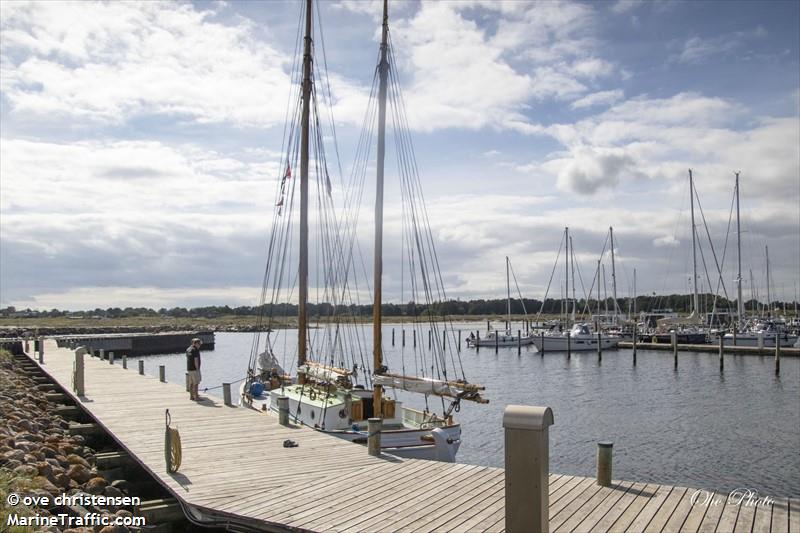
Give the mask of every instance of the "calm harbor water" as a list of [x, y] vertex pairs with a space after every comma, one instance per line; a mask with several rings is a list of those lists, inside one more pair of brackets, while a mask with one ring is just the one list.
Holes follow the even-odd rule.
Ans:
[[[775, 377], [773, 357], [725, 355], [725, 371], [720, 373], [716, 354], [680, 353], [677, 372], [673, 367], [672, 352], [638, 351], [637, 366], [633, 366], [631, 350], [605, 351], [600, 364], [596, 353], [571, 354], [547, 353], [542, 357], [533, 347], [524, 347], [519, 357], [516, 348], [483, 348], [478, 352], [464, 347], [460, 356], [468, 380], [486, 385], [487, 406], [464, 402], [456, 418], [462, 425], [462, 441], [458, 462], [503, 467], [502, 411], [507, 404], [551, 406], [556, 421], [551, 430], [551, 472], [593, 476], [597, 441], [614, 442], [614, 478], [723, 490], [750, 488], [771, 496], [800, 496], [800, 359], [782, 358], [781, 375]], [[245, 375], [254, 334], [217, 333], [215, 350], [203, 352], [203, 387], [219, 387], [222, 382], [235, 382]], [[168, 381], [183, 383], [185, 367], [184, 354], [145, 357], [146, 372], [157, 375], [157, 365], [166, 365]], [[384, 343], [390, 366], [400, 358], [400, 325], [384, 325]], [[425, 402], [418, 395], [403, 395], [406, 406], [423, 407]], [[405, 361], [413, 360], [409, 330]], [[427, 328], [420, 338], [419, 349], [427, 350]], [[291, 347], [297, 331], [285, 332], [287, 345]], [[472, 323], [460, 326], [465, 333], [483, 326]], [[397, 347], [390, 346], [391, 328], [396, 329]], [[430, 408], [441, 411], [441, 401], [431, 399]], [[207, 391], [207, 395], [222, 396], [220, 388]]]

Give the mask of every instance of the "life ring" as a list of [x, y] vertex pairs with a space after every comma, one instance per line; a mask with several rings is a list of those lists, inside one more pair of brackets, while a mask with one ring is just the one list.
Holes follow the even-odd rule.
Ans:
[[317, 395], [315, 390], [312, 388], [313, 389], [309, 389], [308, 394], [309, 400], [313, 401], [316, 400]]

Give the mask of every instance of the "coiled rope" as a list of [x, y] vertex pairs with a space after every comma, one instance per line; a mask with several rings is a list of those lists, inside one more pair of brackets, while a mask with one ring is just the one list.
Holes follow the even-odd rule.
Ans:
[[181, 464], [182, 455], [180, 434], [177, 429], [170, 427], [171, 417], [168, 409], [166, 409], [165, 416], [165, 459], [167, 472], [172, 473], [177, 472]]

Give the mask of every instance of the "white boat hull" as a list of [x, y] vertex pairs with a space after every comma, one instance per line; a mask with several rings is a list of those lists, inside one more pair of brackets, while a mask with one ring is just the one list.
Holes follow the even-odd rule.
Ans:
[[534, 338], [530, 336], [524, 336], [520, 338], [512, 335], [500, 335], [496, 340], [494, 337], [474, 338], [467, 338], [467, 345], [471, 347], [516, 347], [520, 345], [525, 346], [530, 345], [534, 343]]
[[[776, 338], [779, 338], [780, 347], [792, 347], [796, 345], [798, 341], [798, 336], [786, 334], [781, 334], [777, 335], [770, 333], [763, 333], [763, 347], [767, 348], [770, 347], [774, 348], [776, 344]], [[759, 347], [759, 336], [752, 334], [737, 334], [735, 345], [741, 346]], [[725, 334], [724, 338], [725, 344], [734, 345], [734, 338], [732, 334]]]
[[[598, 347], [598, 340], [596, 336], [586, 337], [572, 337], [568, 340], [566, 336], [559, 335], [555, 336], [546, 336], [534, 338], [533, 343], [539, 351], [545, 350], [545, 352], [554, 351], [585, 351], [596, 351]], [[616, 348], [621, 339], [618, 337], [601, 337], [601, 350]]]

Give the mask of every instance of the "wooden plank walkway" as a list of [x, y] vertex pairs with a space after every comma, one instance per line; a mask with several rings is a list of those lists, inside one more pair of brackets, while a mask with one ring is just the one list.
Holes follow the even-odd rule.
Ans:
[[[198, 403], [189, 401], [183, 384], [162, 383], [155, 377], [138, 375], [136, 359], [129, 360], [129, 369], [87, 355], [85, 359], [86, 397], [76, 398], [71, 389], [74, 352], [46, 340], [43, 370], [63, 387], [136, 460], [179, 500], [188, 516], [199, 522], [225, 524], [242, 529], [273, 531], [455, 531], [504, 531], [504, 469], [367, 455], [366, 448], [303, 427], [283, 428], [274, 415], [239, 407], [226, 407], [221, 400], [210, 398]], [[640, 532], [800, 532], [800, 500], [782, 498], [767, 506], [751, 507], [727, 500], [728, 494], [716, 494], [723, 505], [692, 504], [695, 489], [620, 481], [604, 489], [589, 478], [550, 474], [550, 530], [561, 532], [628, 531]], [[183, 460], [179, 473], [167, 474], [164, 459], [164, 427], [167, 407], [181, 435]], [[298, 441], [299, 448], [283, 448], [284, 439]]]

